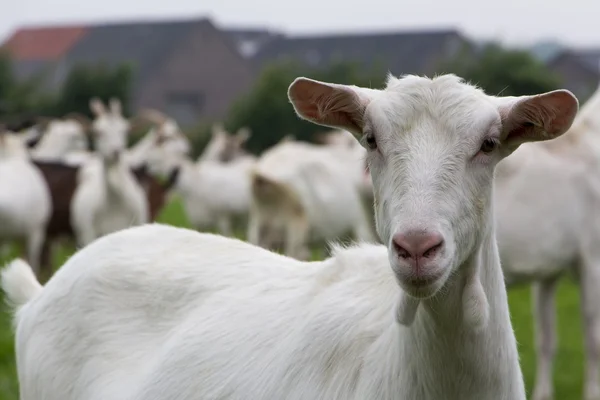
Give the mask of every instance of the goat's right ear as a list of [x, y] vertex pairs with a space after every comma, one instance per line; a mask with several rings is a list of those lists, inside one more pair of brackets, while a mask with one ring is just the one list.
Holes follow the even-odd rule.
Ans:
[[216, 122], [212, 124], [211, 129], [211, 135], [214, 137], [222, 134], [225, 132], [224, 125], [220, 122]]
[[106, 113], [106, 109], [103, 103], [99, 98], [95, 97], [90, 100], [90, 102], [89, 107], [95, 117], [99, 117], [105, 114]]
[[282, 137], [282, 139], [278, 142], [280, 143], [291, 142], [296, 140], [296, 136], [293, 134], [289, 133]]
[[83, 127], [84, 131], [88, 131], [91, 130], [92, 125], [92, 121], [86, 116], [80, 113], [73, 112], [68, 114], [62, 119], [68, 120], [69, 119], [78, 122]]
[[44, 134], [48, 128], [49, 124], [52, 122], [53, 118], [41, 116], [39, 116], [35, 118], [35, 126], [36, 126], [38, 130], [40, 130], [41, 134]]
[[242, 127], [236, 132], [235, 136], [238, 145], [242, 145], [244, 143], [250, 138], [251, 134], [251, 133], [250, 129], [246, 127]]
[[568, 131], [574, 121], [579, 108], [578, 100], [569, 90], [556, 90], [537, 95], [514, 97], [494, 98], [502, 121], [502, 147], [506, 149], [506, 153], [509, 154], [518, 148], [522, 143], [549, 140], [555, 139]]
[[288, 96], [298, 116], [319, 125], [348, 130], [356, 136], [361, 136], [364, 125], [364, 114], [367, 106], [379, 90], [369, 89], [346, 85], [327, 83], [302, 77], [294, 80], [288, 90]]

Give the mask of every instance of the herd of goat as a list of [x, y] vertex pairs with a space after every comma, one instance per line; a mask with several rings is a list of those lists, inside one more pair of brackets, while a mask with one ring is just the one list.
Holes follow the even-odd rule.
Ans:
[[[371, 221], [360, 199], [369, 198], [371, 191], [364, 163], [364, 149], [345, 131], [333, 131], [317, 136], [326, 143], [319, 146], [292, 140], [288, 137], [259, 159], [245, 151], [243, 146], [251, 132], [245, 127], [232, 136], [219, 124], [214, 124], [211, 139], [196, 162], [189, 159], [191, 145], [174, 120], [155, 110], [145, 110], [129, 121], [122, 115], [120, 101], [112, 99], [108, 108], [96, 98], [89, 103], [95, 118], [92, 122], [80, 114], [70, 114], [61, 119], [46, 119], [18, 132], [3, 131], [0, 145], [4, 153], [0, 171], [0, 185], [5, 185], [0, 202], [1, 237], [6, 240], [19, 239], [25, 240], [29, 262], [47, 278], [51, 272], [51, 245], [53, 240], [65, 237], [72, 239], [81, 247], [110, 232], [155, 220], [171, 191], [180, 194], [189, 222], [200, 231], [215, 227], [222, 235], [233, 236], [233, 223], [240, 219], [248, 221], [248, 238], [253, 243], [274, 246], [281, 245], [281, 238], [285, 237], [286, 254], [298, 257], [307, 256], [308, 230], [311, 225], [320, 224], [323, 239], [335, 239], [352, 227], [362, 240], [374, 239]], [[153, 126], [131, 149], [126, 147], [128, 131], [145, 122]], [[88, 151], [88, 138], [91, 134], [95, 152]], [[335, 161], [323, 156], [323, 151], [335, 156]], [[310, 210], [321, 210], [318, 216]]]
[[[26, 240], [29, 264], [16, 259], [2, 271], [2, 287], [15, 307], [16, 354], [22, 400], [309, 399], [371, 399], [526, 400], [526, 395], [505, 291], [514, 284], [533, 283], [537, 354], [537, 370], [532, 400], [553, 399], [552, 368], [556, 347], [554, 296], [559, 278], [572, 272], [580, 285], [586, 360], [583, 399], [600, 400], [600, 221], [596, 221], [600, 204], [600, 89], [582, 106], [568, 90], [518, 97], [492, 97], [450, 74], [431, 79], [413, 76], [389, 78], [385, 89], [377, 90], [297, 78], [289, 87], [288, 97], [299, 117], [332, 130], [322, 135], [322, 145], [286, 138], [256, 158], [244, 150], [247, 128], [231, 135], [215, 124], [210, 142], [196, 161], [189, 159], [190, 144], [173, 119], [156, 111], [145, 111], [130, 122], [122, 116], [120, 102], [90, 101], [93, 122], [75, 114], [0, 136], [0, 238]], [[190, 224], [200, 232], [214, 226], [221, 236], [152, 223], [172, 191], [182, 200]], [[49, 268], [50, 241], [67, 234], [80, 248], [43, 287], [36, 273]], [[330, 258], [309, 262], [311, 241], [338, 239], [350, 232], [358, 244], [332, 247]], [[145, 137], [127, 149], [127, 133], [139, 119], [153, 123]], [[240, 216], [247, 218], [246, 242], [233, 238], [235, 219]], [[283, 245], [284, 256], [267, 250]], [[88, 151], [87, 136], [92, 135], [94, 152]], [[374, 208], [374, 225], [366, 204]]]

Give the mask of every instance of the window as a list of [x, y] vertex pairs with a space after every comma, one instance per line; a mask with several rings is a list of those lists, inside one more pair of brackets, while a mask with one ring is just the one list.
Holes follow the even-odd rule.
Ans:
[[305, 53], [305, 61], [308, 65], [313, 66], [313, 67], [318, 66], [321, 61], [321, 56], [318, 51], [313, 49], [314, 50], [310, 50]]
[[182, 125], [191, 125], [197, 122], [198, 120], [204, 104], [204, 95], [198, 92], [171, 92], [166, 95], [166, 113], [176, 120]]
[[259, 49], [259, 43], [255, 40], [243, 40], [239, 42], [238, 47], [240, 52], [244, 57], [249, 58], [256, 54]]

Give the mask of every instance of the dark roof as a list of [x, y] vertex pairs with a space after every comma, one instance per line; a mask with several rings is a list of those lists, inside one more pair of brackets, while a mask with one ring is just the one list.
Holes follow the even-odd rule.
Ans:
[[212, 27], [212, 23], [207, 19], [196, 19], [179, 21], [119, 23], [95, 26], [89, 28], [88, 32], [73, 48], [68, 54], [66, 58], [67, 63], [71, 65], [80, 64], [104, 64], [108, 66], [113, 66], [127, 62], [132, 63], [135, 70], [136, 81], [142, 81], [168, 57], [169, 53], [175, 49], [176, 44], [184, 40], [193, 28], [203, 25], [208, 25]]
[[576, 52], [582, 60], [588, 67], [600, 72], [600, 49], [588, 49], [586, 50], [577, 50]]
[[17, 79], [22, 80], [26, 80], [34, 77], [44, 73], [53, 67], [53, 62], [44, 60], [17, 60], [13, 62], [13, 69]]
[[597, 61], [593, 63], [593, 59], [587, 59], [581, 52], [577, 50], [568, 49], [564, 49], [557, 53], [551, 58], [546, 61], [546, 65], [550, 67], [550, 68], [557, 63], [567, 59], [572, 62], [575, 62], [581, 69], [592, 73], [597, 75], [600, 74], [600, 67]]
[[282, 33], [260, 28], [223, 28], [225, 29], [220, 29], [234, 39], [249, 39], [251, 40], [268, 38], [273, 37], [280, 37], [284, 35]]
[[265, 29], [255, 28], [237, 28], [235, 29], [222, 29], [236, 46], [239, 53], [248, 58], [254, 57], [258, 51], [268, 43], [275, 39], [284, 37], [284, 34]]
[[391, 33], [351, 34], [341, 34], [321, 36], [287, 37], [275, 39], [261, 48], [254, 58], [259, 64], [277, 60], [290, 59], [315, 66], [325, 65], [337, 59], [342, 59], [346, 61], [354, 61], [364, 65], [370, 65], [379, 61], [386, 68], [395, 74], [414, 73], [429, 73], [433, 72], [435, 60], [443, 59], [454, 54], [466, 40], [458, 31], [451, 29], [446, 30], [397, 32]]
[[32, 27], [19, 29], [2, 45], [11, 55], [13, 59], [19, 61], [24, 60], [28, 61], [51, 60], [57, 59], [69, 51], [86, 32], [86, 28], [82, 26], [68, 26], [64, 27]]

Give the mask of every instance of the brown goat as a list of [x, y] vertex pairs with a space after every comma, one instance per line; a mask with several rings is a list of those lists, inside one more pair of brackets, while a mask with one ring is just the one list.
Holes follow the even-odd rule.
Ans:
[[[75, 192], [79, 167], [55, 161], [32, 161], [39, 168], [47, 183], [51, 194], [52, 210], [52, 215], [46, 229], [46, 239], [42, 249], [40, 275], [40, 279], [44, 281], [50, 278], [52, 274], [52, 256], [51, 248], [53, 243], [60, 239], [74, 240], [74, 233], [71, 223], [71, 203]], [[175, 169], [166, 182], [162, 184], [155, 178], [148, 173], [145, 166], [132, 168], [132, 172], [145, 191], [149, 202], [150, 220], [154, 221], [165, 204], [167, 195], [177, 177], [179, 170]]]

